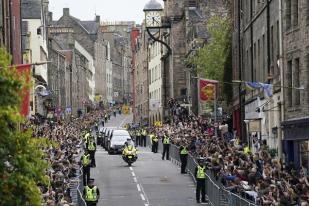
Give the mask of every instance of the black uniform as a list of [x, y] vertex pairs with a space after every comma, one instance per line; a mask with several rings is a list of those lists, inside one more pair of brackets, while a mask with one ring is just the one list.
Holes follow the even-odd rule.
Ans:
[[169, 160], [169, 155], [170, 141], [168, 136], [166, 135], [164, 135], [162, 140], [163, 146], [162, 160], [164, 160], [165, 155], [166, 157], [166, 159]]
[[187, 160], [188, 156], [188, 151], [186, 147], [185, 146], [181, 146], [179, 151], [180, 155], [181, 167], [181, 173], [184, 174], [186, 173]]
[[81, 158], [81, 164], [83, 167], [82, 166], [83, 170], [83, 185], [87, 185], [90, 179], [90, 160], [88, 164], [84, 164], [83, 162], [83, 158], [86, 158], [84, 157], [90, 154], [84, 154]]
[[[206, 173], [206, 167], [204, 166], [198, 165], [195, 170], [195, 175], [197, 183], [196, 188], [196, 199], [197, 203], [200, 203], [200, 195], [202, 195], [201, 200], [202, 198], [202, 202], [206, 202], [205, 194], [206, 178], [205, 171]], [[198, 174], [200, 173], [199, 170], [203, 171], [204, 175], [204, 177]]]
[[[86, 195], [87, 191], [85, 190], [87, 190], [85, 186], [83, 192], [83, 196], [85, 200], [87, 206], [97, 206], [98, 200], [96, 201], [87, 201], [86, 199]], [[95, 191], [96, 191], [97, 198], [99, 198], [100, 194], [100, 192], [98, 188], [99, 187], [93, 186], [88, 185], [88, 187], [92, 189], [92, 188], [96, 187]]]
[[90, 155], [91, 161], [91, 167], [96, 167], [95, 155], [96, 149], [96, 143], [93, 141], [92, 143], [94, 148], [92, 148], [91, 141], [88, 141], [86, 145], [88, 151]]
[[158, 151], [158, 139], [157, 135], [153, 135], [152, 138], [152, 151], [153, 153], [157, 153]]

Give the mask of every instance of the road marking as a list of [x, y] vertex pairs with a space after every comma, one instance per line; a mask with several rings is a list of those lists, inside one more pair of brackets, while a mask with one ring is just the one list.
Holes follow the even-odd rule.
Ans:
[[136, 177], [135, 173], [133, 171], [131, 172], [133, 177]]
[[140, 193], [141, 191], [141, 189], [139, 184], [137, 184], [137, 188]]
[[137, 178], [135, 177], [133, 178], [135, 183], [137, 183]]
[[134, 168], [130, 167], [130, 170], [133, 171], [133, 169]]
[[145, 201], [146, 200], [143, 194], [140, 194], [142, 200]]
[[121, 127], [128, 118], [128, 117], [124, 118], [123, 120], [118, 127]]
[[147, 204], [145, 204], [145, 206], [150, 206]]

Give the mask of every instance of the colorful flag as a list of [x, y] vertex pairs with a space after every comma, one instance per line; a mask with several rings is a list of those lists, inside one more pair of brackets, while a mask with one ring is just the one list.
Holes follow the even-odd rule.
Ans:
[[[25, 86], [22, 89], [21, 94], [20, 94], [22, 98], [21, 106], [21, 110], [20, 111], [21, 115], [25, 116], [25, 117], [29, 114], [30, 100], [30, 89]], [[27, 64], [23, 65], [17, 65], [16, 68], [17, 71], [20, 75], [25, 77], [26, 84], [29, 84], [30, 80], [31, 64]]]
[[269, 98], [273, 96], [273, 85], [271, 84], [267, 84], [259, 82], [245, 82], [246, 87], [251, 90], [263, 89], [264, 93], [264, 96]]
[[269, 98], [273, 96], [273, 85], [271, 84], [264, 84], [262, 83], [264, 94], [264, 96]]
[[245, 82], [246, 87], [251, 90], [254, 90], [262, 88], [262, 87], [261, 83], [257, 82]]
[[219, 81], [203, 79], [199, 79], [199, 83], [200, 99], [202, 101], [210, 101], [215, 99], [216, 86], [218, 82]]

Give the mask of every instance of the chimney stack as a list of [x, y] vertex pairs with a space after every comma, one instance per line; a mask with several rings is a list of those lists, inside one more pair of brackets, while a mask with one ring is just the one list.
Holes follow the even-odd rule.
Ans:
[[63, 15], [65, 16], [69, 16], [70, 14], [70, 9], [68, 8], [63, 8]]

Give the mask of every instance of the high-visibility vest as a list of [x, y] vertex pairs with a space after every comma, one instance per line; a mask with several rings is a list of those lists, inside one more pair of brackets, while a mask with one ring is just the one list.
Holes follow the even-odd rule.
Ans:
[[143, 130], [142, 133], [143, 136], [146, 136], [147, 135], [147, 131], [145, 130]]
[[94, 144], [95, 143], [91, 141], [91, 142], [88, 143], [88, 150], [90, 151], [94, 151], [96, 149]]
[[137, 131], [137, 136], [141, 136], [141, 135], [140, 131]]
[[83, 155], [82, 158], [82, 165], [84, 166], [88, 166], [89, 165], [91, 161], [90, 160], [90, 154], [86, 154], [88, 155]]
[[196, 178], [199, 179], [205, 179], [206, 175], [205, 177], [205, 166], [202, 167], [198, 165], [197, 175]]
[[85, 201], [92, 202], [98, 201], [97, 200], [97, 187], [95, 186], [92, 188], [91, 188], [88, 186], [86, 186], [85, 189], [86, 190], [85, 195], [86, 193], [85, 197]]
[[186, 147], [182, 147], [184, 148], [180, 151], [180, 154], [184, 155], [188, 154], [187, 148]]
[[250, 149], [249, 146], [246, 146], [244, 149], [244, 154], [246, 154], [246, 155], [250, 153]]
[[163, 141], [163, 144], [170, 144], [169, 136], [168, 138], [165, 134]]
[[153, 135], [152, 141], [154, 142], [158, 142], [158, 138], [157, 135]]

